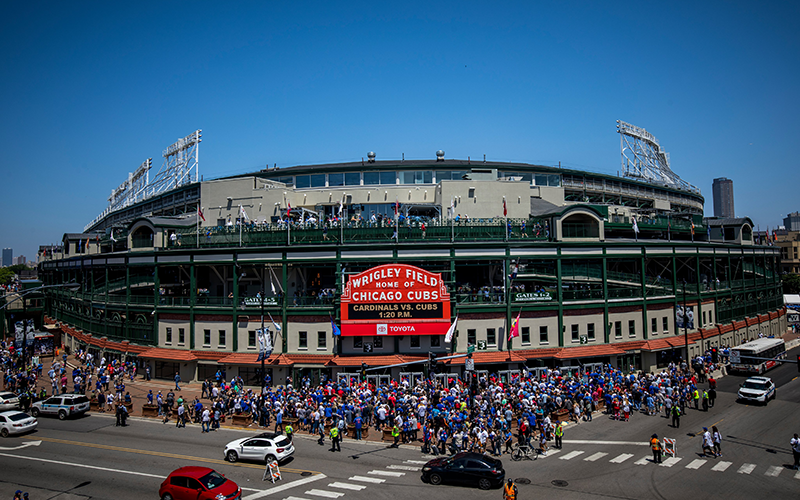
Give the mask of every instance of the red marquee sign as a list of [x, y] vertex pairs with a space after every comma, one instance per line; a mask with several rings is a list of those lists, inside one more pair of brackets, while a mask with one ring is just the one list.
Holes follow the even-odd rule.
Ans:
[[445, 335], [450, 325], [450, 296], [439, 273], [432, 273], [420, 268], [403, 264], [386, 264], [369, 269], [348, 279], [341, 300], [341, 331], [343, 336], [408, 335]]

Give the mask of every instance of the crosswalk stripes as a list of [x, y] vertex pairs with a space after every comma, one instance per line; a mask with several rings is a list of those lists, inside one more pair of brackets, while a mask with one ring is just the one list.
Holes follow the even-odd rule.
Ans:
[[668, 458], [664, 460], [661, 464], [658, 464], [662, 467], [668, 467], [668, 468], [672, 467], [682, 460], [682, 458], [680, 457], [668, 457]]
[[634, 456], [633, 454], [623, 453], [618, 456], [610, 460], [609, 462], [614, 463], [622, 463], [626, 461]]
[[301, 497], [289, 496], [283, 499], [284, 500], [309, 500]]
[[766, 472], [765, 471], [765, 476], [776, 477], [782, 472], [783, 468], [782, 466], [770, 466]]
[[394, 477], [400, 477], [406, 474], [407, 473], [402, 472], [398, 472], [379, 470], [372, 470], [374, 471], [369, 471], [368, 474], [387, 476]]
[[404, 460], [404, 463], [412, 464], [425, 465], [427, 462], [428, 461], [410, 460]]
[[723, 472], [729, 468], [732, 464], [732, 462], [725, 461], [721, 461], [711, 468], [712, 471], [721, 472]]
[[374, 478], [362, 476], [353, 476], [347, 479], [349, 479], [349, 480], [369, 483], [376, 484], [384, 483], [385, 479]]
[[552, 456], [561, 452], [561, 450], [559, 449], [551, 449], [546, 452], [548, 454], [544, 455], [544, 454], [538, 456], [539, 459], [547, 458], [548, 456]]
[[578, 456], [584, 453], [584, 451], [572, 451], [563, 456], [559, 457], [561, 461], [562, 460], [569, 460]]
[[389, 469], [399, 470], [414, 471], [418, 471], [421, 469], [419, 466], [399, 465], [391, 464], [386, 467]]
[[328, 484], [328, 487], [358, 491], [362, 490], [366, 488], [366, 486], [339, 482], [335, 482]]
[[685, 467], [688, 469], [698, 469], [704, 465], [707, 461], [708, 460], [700, 459], [695, 459]]
[[647, 465], [649, 462], [650, 464], [651, 458], [647, 456], [646, 456], [633, 463], [636, 465]]
[[737, 473], [742, 474], [749, 474], [755, 469], [756, 465], [754, 464], [748, 464], [746, 463], [741, 466], [737, 471]]
[[306, 495], [309, 495], [335, 499], [345, 495], [344, 493], [338, 492], [333, 492], [325, 490], [316, 489], [312, 489], [305, 492]]
[[585, 458], [584, 457], [584, 461], [588, 461], [592, 462], [604, 457], [608, 455], [608, 453], [604, 452], [598, 452]]

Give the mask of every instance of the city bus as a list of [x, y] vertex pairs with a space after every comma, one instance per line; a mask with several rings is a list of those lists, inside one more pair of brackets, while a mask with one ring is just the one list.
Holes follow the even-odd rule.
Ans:
[[[762, 374], [780, 363], [775, 359], [785, 359], [786, 353], [785, 342], [779, 338], [760, 338], [730, 349], [730, 362], [728, 370], [732, 372], [738, 372]], [[767, 358], [770, 360], [762, 359], [752, 359], [755, 358]]]

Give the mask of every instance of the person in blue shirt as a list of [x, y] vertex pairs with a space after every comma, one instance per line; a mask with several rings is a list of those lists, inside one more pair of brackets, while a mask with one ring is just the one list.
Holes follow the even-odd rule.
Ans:
[[147, 398], [148, 404], [153, 404], [154, 395], [153, 394], [152, 389], [148, 391]]
[[356, 414], [356, 416], [353, 422], [355, 427], [355, 439], [357, 440], [361, 440], [362, 432], [363, 421], [361, 416], [360, 414]]

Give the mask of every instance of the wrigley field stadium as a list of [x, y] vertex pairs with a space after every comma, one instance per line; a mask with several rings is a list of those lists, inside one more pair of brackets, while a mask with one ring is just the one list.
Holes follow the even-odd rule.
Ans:
[[750, 218], [703, 218], [704, 199], [699, 190], [674, 173], [657, 139], [642, 128], [618, 121], [621, 161], [617, 176], [527, 163], [496, 162], [485, 158], [450, 159], [440, 150], [424, 160], [382, 159], [375, 152], [353, 162], [273, 168], [205, 181], [199, 174], [200, 130], [166, 148], [160, 169], [149, 158], [110, 194], [108, 208], [79, 232], [66, 232], [60, 244], [40, 246], [38, 277], [44, 287], [4, 315], [7, 326], [25, 318], [58, 336], [55, 343], [104, 355], [108, 359], [133, 359], [156, 378], [202, 380], [221, 372], [229, 379], [240, 375], [249, 386], [262, 383], [260, 353], [269, 353], [263, 365], [268, 383], [285, 384], [289, 378], [348, 380], [365, 376], [376, 382], [434, 375], [463, 377], [466, 367], [507, 378], [558, 366], [563, 371], [604, 363], [627, 370], [655, 370], [679, 360], [717, 346], [737, 344], [760, 335], [779, 335], [787, 329], [779, 271], [779, 247], [755, 244]]

